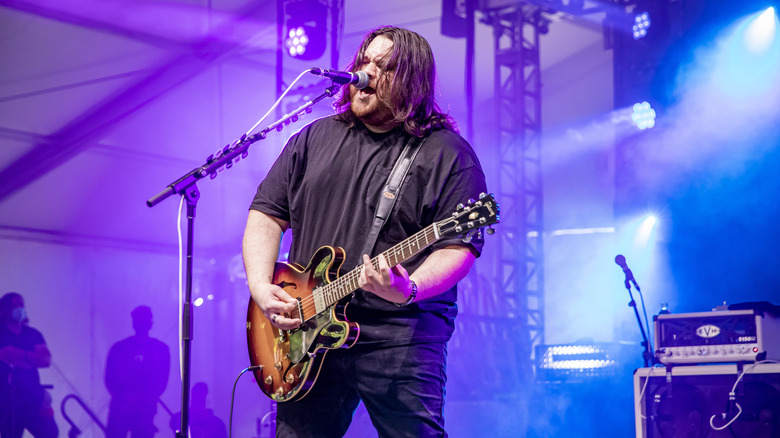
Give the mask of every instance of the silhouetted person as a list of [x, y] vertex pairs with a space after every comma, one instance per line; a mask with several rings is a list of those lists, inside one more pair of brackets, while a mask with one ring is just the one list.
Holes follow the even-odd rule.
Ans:
[[40, 383], [38, 368], [50, 367], [51, 355], [41, 333], [28, 325], [28, 321], [25, 310], [23, 297], [16, 292], [10, 292], [0, 297], [0, 438], [20, 438], [26, 428], [35, 438], [52, 438], [57, 436], [58, 430], [53, 414], [50, 397]]
[[[208, 390], [208, 386], [203, 382], [198, 382], [192, 387], [190, 404], [189, 417], [190, 438], [227, 438], [227, 433], [225, 424], [221, 419], [214, 415], [213, 410], [206, 408], [206, 402]], [[173, 431], [178, 431], [181, 427], [181, 412], [173, 415], [170, 422], [170, 426]]]
[[148, 306], [139, 306], [132, 311], [133, 327], [136, 334], [114, 344], [108, 354], [105, 377], [105, 384], [112, 397], [110, 405], [107, 428], [107, 438], [126, 438], [129, 431], [132, 438], [152, 437], [157, 430], [154, 425], [154, 419], [157, 409], [157, 402], [167, 385], [170, 366], [170, 356], [168, 345], [148, 335], [152, 325], [152, 312]]

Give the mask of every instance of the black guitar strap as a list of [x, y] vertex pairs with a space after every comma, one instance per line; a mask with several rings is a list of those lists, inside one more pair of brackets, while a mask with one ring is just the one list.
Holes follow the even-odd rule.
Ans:
[[379, 233], [386, 222], [393, 208], [411, 164], [419, 150], [427, 138], [427, 136], [422, 138], [412, 136], [405, 146], [399, 158], [395, 164], [383, 189], [376, 207], [376, 214], [361, 255], [366, 254], [371, 255]]

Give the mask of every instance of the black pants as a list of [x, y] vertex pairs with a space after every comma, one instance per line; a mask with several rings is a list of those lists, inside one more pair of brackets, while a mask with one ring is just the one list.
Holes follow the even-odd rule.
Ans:
[[150, 438], [154, 436], [157, 430], [154, 424], [154, 418], [156, 414], [156, 400], [130, 401], [114, 397], [111, 401], [109, 411], [106, 434], [107, 438], [126, 438], [129, 432], [131, 438]]
[[359, 345], [347, 350], [335, 350], [327, 353], [319, 376], [312, 390], [300, 401], [279, 403], [277, 407], [277, 438], [302, 437], [342, 437], [346, 432], [361, 398], [380, 437], [446, 437], [442, 412], [446, 378], [446, 343], [426, 343], [421, 344], [379, 348]]
[[37, 438], [57, 438], [58, 431], [49, 397], [41, 387], [14, 394], [4, 391], [0, 393], [0, 438], [21, 438], [25, 429]]

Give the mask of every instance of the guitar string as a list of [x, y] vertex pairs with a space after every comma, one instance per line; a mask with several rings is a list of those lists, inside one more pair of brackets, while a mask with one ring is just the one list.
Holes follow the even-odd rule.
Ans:
[[[453, 220], [461, 214], [430, 225], [416, 234], [392, 247], [383, 253], [389, 264], [392, 267], [411, 257], [418, 252], [437, 240], [436, 235], [436, 226], [440, 229], [447, 222]], [[359, 287], [358, 278], [364, 265], [360, 265], [347, 274], [321, 287], [319, 291], [323, 297], [326, 309]], [[313, 294], [301, 299], [301, 308], [306, 316], [310, 311], [313, 316], [317, 314], [315, 300]], [[372, 264], [378, 271], [378, 256], [370, 260]], [[409, 257], [404, 254], [405, 247], [409, 249]], [[483, 200], [484, 205], [493, 204], [493, 202]], [[424, 245], [420, 245], [420, 238], [425, 238]], [[467, 213], [473, 209], [467, 209], [462, 213]], [[416, 251], [411, 245], [416, 245]], [[397, 254], [400, 250], [400, 260]]]
[[[319, 290], [327, 301], [326, 308], [340, 299], [335, 297], [339, 295], [346, 296], [349, 292], [344, 293], [345, 290], [353, 290], [358, 288], [357, 281], [363, 266], [362, 264], [348, 273], [344, 276], [340, 277], [335, 281], [324, 286]], [[427, 246], [429, 238], [436, 236], [429, 236], [431, 230], [426, 229], [383, 253], [392, 267], [400, 262], [396, 253], [401, 252], [401, 261], [405, 260], [404, 255], [404, 247], [407, 246], [411, 249], [411, 245], [413, 244], [419, 247], [419, 239], [424, 238]], [[314, 302], [313, 295], [305, 298], [307, 307]], [[371, 261], [375, 268], [378, 269], [378, 258], [376, 257]], [[334, 292], [340, 292], [340, 294], [334, 294]]]
[[[433, 226], [439, 224], [432, 224], [404, 241], [382, 253], [388, 261], [388, 264], [392, 267], [407, 259], [435, 241], [436, 234]], [[360, 265], [342, 277], [338, 277], [335, 281], [322, 286], [319, 291], [323, 296], [326, 308], [337, 302], [339, 300], [358, 288], [358, 281], [363, 265]], [[316, 308], [314, 296], [310, 295], [301, 299], [301, 307], [304, 311], [305, 316], [307, 310], [313, 314], [316, 314]], [[378, 256], [370, 260], [373, 266], [378, 270]], [[406, 247], [410, 250], [409, 257], [405, 256], [404, 248]], [[424, 245], [419, 244], [421, 239], [424, 239]], [[413, 250], [412, 245], [417, 247], [416, 251]], [[400, 258], [397, 256], [400, 251]]]

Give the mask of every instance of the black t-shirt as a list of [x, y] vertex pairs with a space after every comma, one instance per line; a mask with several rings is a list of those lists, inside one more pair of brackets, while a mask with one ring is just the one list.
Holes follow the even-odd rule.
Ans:
[[[343, 275], [362, 263], [361, 252], [372, 224], [378, 197], [394, 165], [410, 136], [400, 128], [381, 134], [373, 133], [358, 121], [353, 128], [331, 116], [313, 122], [292, 137], [259, 187], [251, 208], [288, 222], [293, 236], [289, 261], [304, 266], [319, 248], [325, 245], [342, 247], [347, 255], [339, 274]], [[465, 140], [453, 131], [441, 129], [433, 131], [422, 146], [410, 169], [390, 217], [378, 237], [372, 257], [386, 250], [429, 225], [451, 216], [459, 204], [486, 191], [485, 178], [475, 153]], [[454, 287], [443, 294], [400, 308], [372, 294], [358, 290], [347, 309], [347, 318], [360, 324], [361, 330], [358, 343], [400, 343], [448, 340], [453, 331], [457, 293]], [[411, 274], [434, 250], [453, 244], [465, 246], [478, 257], [483, 243], [478, 238], [466, 245], [459, 236], [440, 240], [402, 264]]]
[[[0, 395], [8, 395], [10, 390], [9, 381], [16, 389], [17, 397], [23, 395], [37, 394], [40, 389], [40, 380], [38, 368], [20, 367], [13, 368], [4, 362], [0, 360]], [[23, 325], [21, 331], [18, 335], [12, 332], [3, 326], [0, 326], [0, 348], [8, 346], [13, 346], [23, 350], [32, 352], [37, 344], [45, 344], [45, 340], [39, 331], [26, 325]]]

